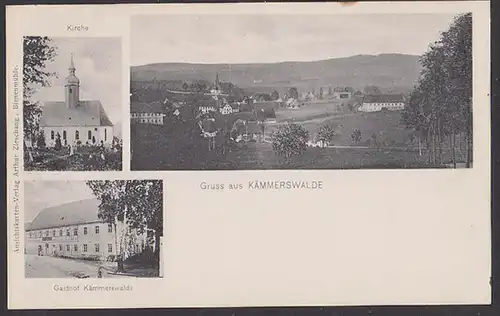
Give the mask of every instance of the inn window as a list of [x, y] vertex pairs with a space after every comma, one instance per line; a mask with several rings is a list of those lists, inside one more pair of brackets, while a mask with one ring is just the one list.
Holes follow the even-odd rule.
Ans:
[[63, 236], [63, 231], [61, 228], [59, 231], [59, 236]]
[[75, 140], [79, 140], [79, 131], [77, 131], [79, 130], [75, 131]]
[[51, 130], [51, 139], [53, 140], [55, 138], [55, 134], [53, 130]]
[[74, 236], [78, 236], [78, 228], [74, 228], [73, 230], [73, 234]]
[[63, 130], [63, 139], [66, 140], [67, 139], [67, 135], [66, 130]]
[[83, 231], [85, 236], [86, 234], [87, 236], [87, 227], [84, 227]]
[[95, 226], [95, 233], [98, 234], [99, 234], [99, 226]]
[[70, 245], [66, 245], [66, 251], [68, 251], [69, 253], [70, 249]]
[[99, 252], [99, 244], [95, 244], [94, 247], [95, 245], [95, 252]]
[[108, 224], [108, 233], [112, 233], [113, 226], [111, 225], [113, 224]]
[[111, 243], [108, 243], [108, 252], [112, 253], [110, 252], [112, 252], [112, 248], [113, 248]]
[[74, 251], [78, 251], [78, 246], [76, 243], [74, 246]]
[[63, 252], [61, 251], [63, 251], [63, 248], [61, 244], [59, 244], [59, 251]]
[[87, 244], [83, 244], [83, 252], [87, 252], [88, 248], [87, 250], [88, 247]]
[[69, 227], [66, 231], [66, 236], [70, 236], [70, 230]]

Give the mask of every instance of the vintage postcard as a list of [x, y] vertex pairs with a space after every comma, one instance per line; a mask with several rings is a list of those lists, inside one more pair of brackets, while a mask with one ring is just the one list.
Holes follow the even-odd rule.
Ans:
[[491, 303], [490, 72], [489, 1], [412, 2], [239, 4], [28, 6], [7, 7], [7, 54], [8, 274], [8, 306], [12, 309], [282, 306], [482, 304]]

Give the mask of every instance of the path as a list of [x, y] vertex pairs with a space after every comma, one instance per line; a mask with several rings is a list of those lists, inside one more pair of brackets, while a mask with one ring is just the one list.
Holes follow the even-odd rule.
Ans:
[[[79, 260], [58, 258], [47, 256], [27, 255], [25, 257], [25, 276], [28, 278], [76, 278], [79, 274], [84, 275], [88, 275], [89, 278], [97, 278], [98, 263], [96, 262]], [[117, 277], [116, 275], [104, 275], [107, 277]]]

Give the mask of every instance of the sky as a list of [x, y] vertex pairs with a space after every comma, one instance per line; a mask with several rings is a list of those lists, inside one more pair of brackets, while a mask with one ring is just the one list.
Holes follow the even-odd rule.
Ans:
[[84, 181], [26, 181], [24, 185], [24, 222], [31, 222], [38, 214], [42, 210], [46, 208], [63, 204], [95, 197], [87, 186]]
[[448, 14], [381, 14], [359, 15], [326, 15], [319, 15], [141, 15], [133, 16], [131, 20], [131, 65], [138, 65], [165, 62], [214, 63], [264, 63], [288, 61], [309, 61], [345, 57], [361, 54], [399, 53], [420, 55], [426, 51], [430, 43], [438, 39], [440, 33], [447, 29], [454, 15]]
[[64, 101], [65, 96], [64, 91], [64, 85], [70, 63], [72, 53], [76, 70], [76, 75], [80, 80], [80, 100], [100, 100], [112, 122], [116, 125], [122, 118], [122, 110], [123, 102], [121, 102], [122, 94], [122, 57], [121, 38], [60, 38], [54, 37], [52, 44], [56, 49], [57, 55], [54, 61], [47, 64], [46, 70], [50, 72], [56, 72], [59, 78], [51, 78], [49, 87], [40, 88], [32, 98], [41, 101]]

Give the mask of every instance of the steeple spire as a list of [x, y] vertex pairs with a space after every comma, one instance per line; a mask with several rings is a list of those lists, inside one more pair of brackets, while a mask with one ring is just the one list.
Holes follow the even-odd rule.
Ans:
[[78, 106], [79, 100], [79, 86], [80, 82], [78, 78], [76, 77], [75, 73], [76, 69], [74, 65], [73, 54], [71, 54], [70, 65], [68, 69], [70, 74], [66, 78], [66, 82], [65, 86], [66, 90], [66, 104], [68, 108], [74, 108]]
[[69, 68], [70, 74], [74, 74], [76, 69], [75, 68], [73, 58], [73, 53], [71, 53], [70, 65]]

